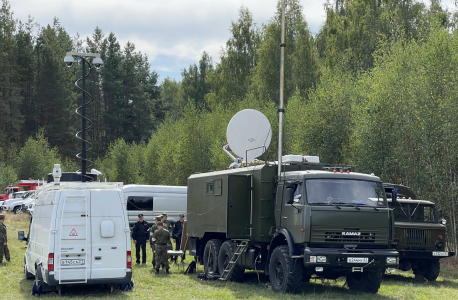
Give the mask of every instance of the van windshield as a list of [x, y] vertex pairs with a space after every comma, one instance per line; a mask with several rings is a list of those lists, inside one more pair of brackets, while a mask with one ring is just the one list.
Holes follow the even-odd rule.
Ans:
[[396, 205], [394, 205], [390, 202], [389, 204], [390, 208], [394, 208], [394, 217], [395, 221], [404, 222], [414, 222], [433, 223], [437, 223], [437, 217], [434, 205], [428, 204], [421, 204], [420, 202], [406, 203], [396, 202]]
[[378, 182], [359, 180], [335, 179], [309, 179], [305, 181], [306, 185], [307, 202], [311, 205], [332, 205], [355, 206], [386, 207], [386, 199], [382, 183]]

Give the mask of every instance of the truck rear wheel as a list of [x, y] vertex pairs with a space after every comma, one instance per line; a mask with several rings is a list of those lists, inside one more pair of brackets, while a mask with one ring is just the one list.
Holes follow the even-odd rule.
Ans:
[[371, 270], [362, 272], [354, 273], [347, 275], [347, 283], [350, 289], [353, 290], [374, 294], [377, 293], [381, 285], [383, 274], [382, 270], [378, 269], [374, 269], [376, 270]]
[[[226, 268], [233, 256], [236, 248], [236, 244], [231, 241], [225, 241], [222, 245], [220, 251], [219, 250], [218, 262], [219, 274], [223, 274], [224, 269]], [[227, 280], [241, 282], [243, 282], [245, 269], [241, 265], [237, 264], [233, 267], [231, 274], [227, 278]]]
[[269, 275], [272, 288], [275, 292], [298, 293], [301, 291], [301, 288], [303, 276], [303, 268], [302, 261], [296, 259], [292, 259], [289, 254], [288, 246], [284, 245], [278, 247], [273, 250], [272, 255], [270, 261], [269, 270], [270, 274]]
[[416, 262], [414, 270], [413, 270], [415, 275], [421, 275], [426, 279], [429, 281], [435, 281], [439, 275], [440, 271], [440, 264], [439, 260], [422, 260]]
[[218, 259], [219, 253], [221, 246], [221, 241], [216, 239], [213, 239], [208, 241], [204, 249], [203, 262], [205, 274], [218, 274]]

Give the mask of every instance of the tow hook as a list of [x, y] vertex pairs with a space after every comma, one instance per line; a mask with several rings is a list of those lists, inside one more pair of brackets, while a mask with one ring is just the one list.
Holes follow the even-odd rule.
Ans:
[[374, 262], [374, 259], [372, 260], [366, 265], [362, 267], [352, 267], [352, 271], [353, 273], [356, 272], [361, 272], [361, 274], [364, 270], [364, 268], [368, 266]]
[[352, 267], [352, 272], [361, 272], [362, 274], [364, 267]]

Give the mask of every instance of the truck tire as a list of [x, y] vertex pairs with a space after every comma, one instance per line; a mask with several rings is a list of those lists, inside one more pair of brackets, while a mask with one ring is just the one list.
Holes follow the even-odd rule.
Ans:
[[381, 285], [382, 280], [383, 276], [383, 271], [379, 269], [371, 270], [359, 273], [352, 273], [347, 276], [347, 283], [350, 289], [367, 293], [371, 293], [373, 294], [377, 293]]
[[275, 292], [296, 293], [300, 293], [303, 279], [303, 265], [301, 260], [296, 259], [292, 259], [289, 254], [289, 250], [287, 245], [282, 245], [274, 249], [270, 260], [269, 269], [270, 273], [269, 276], [272, 288]]
[[24, 275], [26, 280], [30, 280], [35, 278], [35, 275], [29, 272], [28, 273], [27, 267], [28, 266], [24, 265]]
[[440, 264], [439, 260], [416, 260], [412, 269], [413, 269], [413, 272], [417, 277], [418, 275], [422, 276], [429, 281], [435, 281], [437, 278], [440, 272]]
[[[234, 254], [236, 248], [236, 244], [231, 241], [225, 241], [222, 245], [219, 252], [218, 261], [218, 266], [219, 274], [223, 274], [224, 269], [226, 268], [229, 262], [232, 258]], [[233, 268], [231, 273], [227, 278], [227, 280], [241, 282], [244, 280], [244, 275], [245, 269], [241, 265], [237, 264]]]
[[205, 274], [215, 275], [219, 274], [218, 271], [218, 258], [220, 249], [222, 244], [221, 240], [215, 239], [213, 239], [208, 241], [204, 249], [203, 262]]

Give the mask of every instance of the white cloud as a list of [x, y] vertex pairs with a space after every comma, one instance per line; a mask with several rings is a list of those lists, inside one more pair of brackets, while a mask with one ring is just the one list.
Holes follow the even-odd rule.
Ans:
[[[123, 46], [128, 41], [135, 43], [137, 50], [147, 54], [152, 65], [152, 69], [159, 70], [165, 70], [178, 79], [181, 70], [193, 63], [197, 63], [203, 51], [207, 52], [212, 56], [214, 61], [219, 61], [220, 50], [230, 36], [229, 30], [231, 22], [237, 20], [239, 10], [242, 5], [246, 7], [252, 12], [254, 20], [259, 25], [269, 20], [274, 14], [276, 10], [277, 0], [169, 0], [165, 1], [153, 0], [83, 0], [77, 1], [53, 0], [9, 0], [15, 17], [22, 21], [26, 21], [29, 15], [42, 26], [52, 23], [53, 17], [58, 17], [63, 27], [73, 36], [79, 33], [81, 37], [91, 36], [97, 25], [106, 33], [113, 32]], [[324, 0], [301, 0], [304, 10], [305, 18], [312, 32], [317, 32], [325, 19]], [[445, 5], [452, 1], [446, 0]]]

